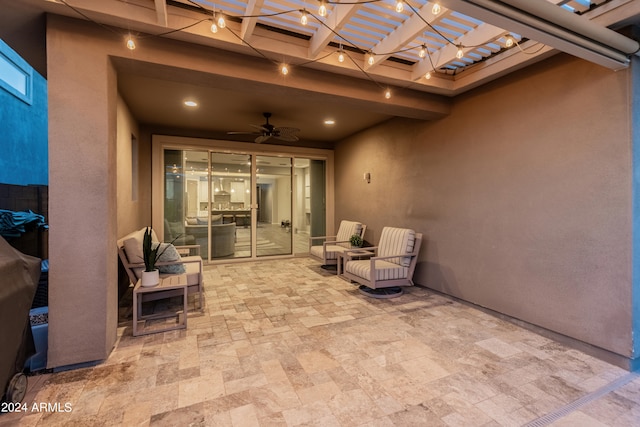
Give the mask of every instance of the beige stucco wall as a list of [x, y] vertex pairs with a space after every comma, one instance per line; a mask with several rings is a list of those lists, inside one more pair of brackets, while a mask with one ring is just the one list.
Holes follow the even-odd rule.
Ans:
[[[376, 243], [383, 226], [411, 227], [425, 235], [415, 282], [626, 357], [631, 355], [632, 338], [631, 275], [631, 157], [629, 71], [614, 72], [561, 55], [455, 100], [451, 115], [436, 122], [422, 123], [395, 120], [340, 143], [336, 150], [336, 221], [345, 218], [363, 221], [368, 226], [366, 239]], [[371, 172], [371, 184], [364, 183], [362, 173]]]
[[[150, 166], [149, 143], [147, 139], [143, 140], [136, 121], [122, 97], [118, 97], [117, 120], [117, 237], [119, 238], [150, 223], [150, 173]], [[134, 160], [137, 160], [137, 181], [135, 181], [132, 173]], [[132, 146], [133, 137], [137, 142], [137, 148]], [[133, 186], [137, 186], [137, 193], [134, 198]], [[133, 151], [137, 151], [137, 157], [134, 157]]]
[[116, 138], [116, 114], [117, 96], [116, 73], [102, 50], [96, 49], [91, 39], [66, 31], [73, 25], [59, 26], [56, 19], [50, 19], [47, 38], [49, 111], [49, 237], [50, 270], [49, 275], [49, 320], [48, 367], [57, 367], [103, 359], [110, 353], [116, 338], [117, 317], [116, 222]]

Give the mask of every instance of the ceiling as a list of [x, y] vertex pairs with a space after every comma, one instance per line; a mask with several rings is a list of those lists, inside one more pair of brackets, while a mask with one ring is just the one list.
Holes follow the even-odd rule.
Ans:
[[[403, 0], [403, 11], [396, 11], [396, 0], [351, 1], [295, 0], [65, 0], [24, 0], [17, 6], [5, 1], [0, 27], [8, 31], [34, 15], [45, 13], [64, 15], [109, 28], [122, 39], [131, 34], [139, 52], [148, 42], [169, 39], [208, 47], [233, 60], [249, 62], [257, 74], [254, 82], [233, 76], [211, 79], [197, 71], [155, 66], [141, 62], [134, 67], [122, 63], [118, 68], [119, 90], [138, 122], [169, 128], [185, 128], [224, 137], [227, 131], [254, 131], [265, 122], [263, 112], [273, 112], [270, 125], [299, 128], [300, 141], [331, 143], [396, 116], [427, 120], [442, 117], [451, 98], [562, 51], [614, 70], [626, 68], [639, 46], [634, 40], [615, 32], [640, 22], [640, 0]], [[262, 76], [280, 74], [283, 63], [289, 67], [289, 74], [276, 81]], [[308, 91], [303, 82], [320, 82], [326, 90]], [[228, 139], [252, 141], [255, 136], [235, 134]], [[182, 102], [193, 98], [200, 105], [187, 109]], [[327, 15], [320, 17], [319, 6], [326, 5]], [[225, 17], [225, 28], [218, 26], [218, 17]], [[329, 127], [322, 122], [330, 118], [337, 122]], [[343, 95], [356, 88], [359, 95]], [[306, 26], [301, 23], [302, 14], [307, 16]], [[217, 32], [212, 32], [212, 23], [217, 25]]]

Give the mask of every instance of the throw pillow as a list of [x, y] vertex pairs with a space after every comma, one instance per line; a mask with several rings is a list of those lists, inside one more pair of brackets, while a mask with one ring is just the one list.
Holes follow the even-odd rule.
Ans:
[[[158, 258], [158, 262], [173, 262], [180, 261], [181, 259], [180, 255], [174, 245], [167, 243], [160, 243], [160, 247], [157, 253], [161, 253], [160, 257]], [[166, 265], [158, 266], [159, 273], [178, 274], [182, 274], [186, 272], [185, 264], [175, 264], [171, 265]]]
[[138, 263], [144, 263], [142, 245], [142, 239], [138, 239], [136, 236], [125, 239], [123, 242], [123, 245], [125, 253], [129, 262], [133, 264]]

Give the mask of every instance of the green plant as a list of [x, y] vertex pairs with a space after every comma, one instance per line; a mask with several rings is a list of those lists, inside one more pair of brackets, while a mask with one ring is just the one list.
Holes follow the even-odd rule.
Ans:
[[357, 234], [353, 234], [350, 238], [350, 242], [353, 248], [354, 247], [362, 247], [363, 243], [363, 240], [361, 236]]
[[165, 245], [162, 251], [158, 252], [161, 246], [160, 243], [154, 244], [152, 241], [151, 232], [151, 228], [147, 227], [144, 234], [143, 241], [143, 259], [145, 266], [145, 271], [148, 272], [154, 271], [156, 269], [155, 265], [164, 252], [168, 249], [169, 245]]

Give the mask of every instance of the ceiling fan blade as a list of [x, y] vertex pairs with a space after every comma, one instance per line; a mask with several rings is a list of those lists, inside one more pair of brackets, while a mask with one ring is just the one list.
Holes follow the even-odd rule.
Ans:
[[255, 128], [263, 132], [270, 132], [270, 129], [269, 129], [263, 125], [258, 125], [250, 124], [250, 126]]
[[255, 132], [234, 131], [233, 131], [227, 132], [228, 135], [261, 135], [261, 133]]
[[282, 135], [278, 136], [273, 136], [277, 139], [284, 141], [291, 142], [295, 142], [299, 140], [299, 139], [297, 136], [293, 135]]
[[279, 139], [285, 141], [294, 142], [300, 140], [295, 134], [300, 131], [300, 129], [291, 127], [279, 127], [274, 129], [274, 136]]
[[271, 138], [271, 135], [260, 135], [262, 136], [258, 136], [255, 140], [256, 143], [261, 143], [266, 141]]

